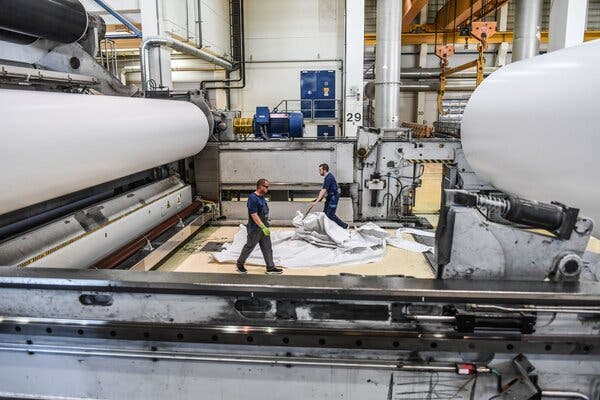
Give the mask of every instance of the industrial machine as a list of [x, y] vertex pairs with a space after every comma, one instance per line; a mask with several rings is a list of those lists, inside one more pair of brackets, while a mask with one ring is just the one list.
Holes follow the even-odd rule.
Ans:
[[[331, 140], [301, 138], [303, 113], [271, 113], [267, 107], [258, 107], [255, 117], [244, 121], [236, 111], [212, 111], [199, 92], [182, 93], [125, 87], [98, 63], [90, 45], [102, 37], [101, 24], [93, 24], [77, 0], [2, 1], [0, 8], [13, 11], [0, 14], [0, 59], [9, 60], [0, 73], [0, 185], [0, 398], [226, 398], [294, 399], [321, 398], [400, 399], [431, 398], [480, 399], [600, 398], [600, 291], [596, 271], [597, 263], [585, 249], [593, 232], [599, 196], [557, 181], [562, 197], [553, 198], [556, 187], [541, 185], [543, 192], [527, 191], [502, 174], [511, 167], [533, 176], [527, 183], [548, 182], [545, 162], [535, 168], [524, 161], [553, 129], [541, 130], [518, 151], [515, 142], [505, 144], [510, 151], [492, 151], [503, 140], [523, 140], [511, 117], [484, 131], [481, 122], [494, 91], [508, 84], [499, 72], [483, 82], [464, 112], [463, 139], [416, 137], [409, 128], [398, 127], [399, 45], [402, 3], [397, 1], [383, 2], [378, 19], [394, 25], [378, 32], [376, 127], [360, 127], [357, 137]], [[395, 276], [268, 276], [159, 272], [153, 270], [166, 255], [213, 217], [226, 217], [231, 224], [248, 218], [245, 203], [233, 200], [253, 190], [258, 175], [271, 178], [271, 218], [282, 224], [323, 185], [316, 167], [328, 162], [342, 189], [338, 215], [346, 220], [373, 221], [395, 227], [403, 223], [419, 224], [410, 214], [425, 162], [444, 164], [443, 202], [432, 265], [439, 279], [417, 279]], [[597, 44], [592, 48], [574, 48], [571, 66], [597, 75]], [[586, 161], [595, 174], [591, 146], [581, 146], [577, 152], [561, 149], [562, 168]], [[143, 75], [150, 69], [146, 54], [150, 42], [197, 53], [169, 38], [155, 38], [141, 45]], [[335, 75], [314, 73], [323, 95], [335, 91]], [[590, 111], [596, 104], [587, 97], [587, 114], [574, 120], [589, 128], [598, 114]], [[516, 63], [513, 70], [543, 67], [547, 59]], [[527, 112], [526, 118], [543, 122], [548, 106]], [[231, 131], [255, 135], [262, 140], [233, 140]], [[584, 90], [561, 93], [568, 96], [592, 95]], [[552, 123], [574, 122], [560, 114]], [[572, 132], [586, 135], [593, 130], [580, 127]], [[220, 141], [214, 131], [225, 132], [229, 139]], [[533, 84], [530, 74], [514, 74]], [[506, 102], [530, 101], [506, 97]]]
[[238, 135], [248, 135], [252, 134], [257, 138], [267, 139], [288, 138], [299, 138], [303, 136], [303, 117], [301, 112], [271, 112], [267, 106], [257, 106], [255, 114], [253, 118], [244, 118], [238, 117], [233, 120], [234, 133]]
[[[4, 266], [31, 266], [85, 268], [94, 266], [109, 255], [143, 249], [154, 234], [174, 231], [176, 225], [185, 225], [207, 210], [190, 183], [194, 175], [191, 158], [204, 147], [213, 128], [213, 115], [203, 99], [195, 93], [172, 94], [166, 99], [141, 98], [137, 88], [125, 86], [96, 61], [97, 44], [104, 39], [105, 30], [101, 19], [88, 15], [78, 1], [2, 2], [0, 59], [5, 60], [0, 77], [0, 96], [3, 143], [0, 153], [5, 172], [1, 177], [3, 189], [0, 202], [0, 264]], [[103, 115], [101, 124], [93, 122]]]
[[[587, 218], [578, 216], [579, 210], [556, 204], [546, 204], [520, 199], [515, 197], [497, 198], [460, 190], [445, 190], [445, 202], [443, 206], [437, 230], [437, 247], [436, 251], [439, 277], [445, 279], [549, 280], [556, 281], [579, 281], [583, 268], [583, 256], [593, 229], [593, 221]], [[514, 247], [520, 243], [528, 243], [517, 252]], [[544, 230], [541, 232], [532, 231], [525, 228]], [[493, 213], [499, 214], [494, 218]]]

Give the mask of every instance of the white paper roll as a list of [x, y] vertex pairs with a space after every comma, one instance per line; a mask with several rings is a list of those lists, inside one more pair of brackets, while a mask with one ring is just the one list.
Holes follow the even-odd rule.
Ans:
[[582, 209], [580, 214], [594, 219], [596, 237], [600, 232], [600, 39], [582, 45], [561, 50], [514, 63], [500, 69], [487, 78], [472, 95], [465, 110], [462, 125], [462, 143], [468, 161], [479, 176], [501, 190], [525, 198], [547, 202], [556, 201]]
[[209, 130], [207, 119], [199, 108], [189, 102], [133, 98], [11, 90], [0, 90], [0, 215], [21, 208], [194, 155], [202, 150], [208, 140]]

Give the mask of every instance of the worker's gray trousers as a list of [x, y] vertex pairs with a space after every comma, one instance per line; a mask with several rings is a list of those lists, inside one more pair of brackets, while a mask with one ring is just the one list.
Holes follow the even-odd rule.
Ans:
[[269, 236], [265, 236], [262, 230], [248, 230], [247, 242], [245, 244], [237, 261], [237, 265], [241, 265], [243, 266], [247, 259], [255, 248], [258, 243], [261, 250], [267, 266], [267, 268], [271, 268], [276, 267], [273, 260], [273, 256], [272, 245], [271, 240]]

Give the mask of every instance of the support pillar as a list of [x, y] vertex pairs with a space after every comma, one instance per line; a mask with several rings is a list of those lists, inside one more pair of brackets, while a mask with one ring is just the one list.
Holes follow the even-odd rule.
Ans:
[[377, 18], [376, 31], [377, 37], [375, 75], [375, 126], [384, 129], [394, 129], [398, 127], [399, 119], [399, 100], [401, 56], [402, 4], [402, 0], [377, 0]]
[[343, 118], [343, 135], [346, 137], [355, 137], [357, 134], [357, 127], [363, 125], [363, 91], [364, 83], [363, 79], [364, 51], [364, 0], [348, 0], [346, 4], [345, 29], [344, 93]]
[[588, 2], [587, 0], [553, 0], [550, 15], [548, 52], [557, 50], [581, 44], [583, 43], [585, 29], [586, 25]]
[[531, 58], [539, 54], [540, 36], [543, 3], [542, 0], [516, 0], [515, 6], [515, 21], [512, 56], [512, 62], [519, 61], [525, 59]]

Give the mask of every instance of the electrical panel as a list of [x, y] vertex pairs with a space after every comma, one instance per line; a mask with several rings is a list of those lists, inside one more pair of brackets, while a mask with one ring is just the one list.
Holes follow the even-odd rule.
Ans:
[[336, 113], [335, 70], [305, 70], [301, 72], [300, 92], [301, 90], [301, 108], [304, 118], [311, 119], [334, 119]]
[[322, 139], [335, 138], [335, 125], [318, 125], [317, 128], [317, 137], [318, 139]]

